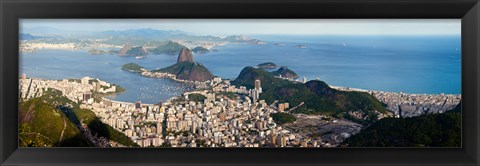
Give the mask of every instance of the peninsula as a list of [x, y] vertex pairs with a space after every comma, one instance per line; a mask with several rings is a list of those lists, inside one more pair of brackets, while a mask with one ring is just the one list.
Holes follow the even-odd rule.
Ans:
[[170, 78], [178, 81], [199, 82], [203, 82], [214, 79], [214, 75], [204, 66], [198, 62], [194, 62], [193, 58], [192, 51], [185, 47], [183, 47], [180, 51], [177, 59], [177, 63], [168, 67], [154, 70], [146, 70], [141, 66], [137, 64], [133, 63], [129, 63], [122, 66], [122, 69], [130, 72], [139, 73], [144, 76], [150, 77], [163, 78]]

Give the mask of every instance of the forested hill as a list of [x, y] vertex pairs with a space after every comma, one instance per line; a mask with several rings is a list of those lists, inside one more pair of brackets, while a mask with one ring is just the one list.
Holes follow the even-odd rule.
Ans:
[[461, 147], [461, 103], [453, 109], [441, 114], [431, 114], [414, 117], [404, 118], [386, 118], [382, 119], [363, 130], [360, 133], [353, 136], [346, 141], [347, 145], [353, 147]]
[[129, 147], [138, 147], [138, 145], [131, 140], [123, 133], [116, 130], [107, 124], [103, 123], [95, 114], [95, 113], [88, 109], [81, 109], [78, 104], [63, 96], [61, 92], [50, 88], [43, 96], [25, 101], [21, 101], [19, 105], [19, 141], [21, 147], [27, 147], [31, 146], [35, 147], [44, 146], [56, 146], [75, 147], [94, 146], [94, 144], [86, 138], [79, 128], [83, 124], [87, 126], [91, 132], [92, 135], [96, 135], [98, 137], [104, 137]]
[[279, 78], [274, 77], [273, 73], [267, 71], [261, 68], [245, 67], [240, 73], [238, 77], [231, 83], [238, 86], [245, 86], [248, 88], [253, 88], [256, 79], [260, 80], [263, 91], [260, 95], [260, 99], [264, 99], [267, 103], [273, 103], [276, 99], [280, 102], [288, 102], [292, 108], [299, 105], [302, 105], [291, 112], [296, 113], [331, 115], [337, 117], [350, 119], [362, 123], [368, 124], [377, 120], [379, 114], [388, 114], [384, 104], [379, 101], [374, 97], [367, 93], [361, 92], [352, 92], [340, 91], [330, 88], [325, 82], [317, 80], [310, 81], [306, 83], [293, 82]]

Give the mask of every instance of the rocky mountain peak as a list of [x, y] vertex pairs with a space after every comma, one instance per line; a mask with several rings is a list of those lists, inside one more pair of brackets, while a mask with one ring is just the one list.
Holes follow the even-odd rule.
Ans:
[[194, 62], [191, 50], [187, 49], [189, 48], [184, 47], [184, 49], [183, 47], [179, 53], [177, 61], [177, 63], [184, 62]]

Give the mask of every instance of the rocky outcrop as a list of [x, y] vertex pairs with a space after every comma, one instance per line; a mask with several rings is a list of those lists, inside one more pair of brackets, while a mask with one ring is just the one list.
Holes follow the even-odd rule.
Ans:
[[153, 71], [156, 72], [165, 72], [175, 74], [177, 79], [183, 80], [194, 81], [200, 81], [202, 82], [210, 80], [214, 78], [214, 76], [206, 67], [199, 63], [193, 61], [193, 59], [192, 52], [187, 48], [183, 48], [180, 52], [177, 59], [177, 63], [171, 66], [164, 68], [156, 70]]
[[284, 66], [281, 67], [277, 70], [272, 73], [276, 76], [280, 76], [284, 78], [286, 78], [295, 79], [299, 77], [295, 72], [291, 70], [286, 67], [282, 67]]
[[177, 63], [184, 62], [194, 62], [193, 58], [192, 53], [188, 48], [184, 47], [185, 48], [182, 48], [179, 54], [177, 59]]
[[118, 53], [118, 55], [123, 56], [127, 55], [127, 52], [133, 47], [131, 45], [127, 44], [128, 45], [124, 45], [124, 47], [122, 47]]
[[[177, 79], [187, 80], [192, 81], [205, 81], [210, 80], [214, 78], [213, 74], [205, 67], [202, 65], [198, 63], [194, 62], [195, 63], [191, 63], [181, 71], [181, 72], [177, 74]], [[185, 63], [190, 63], [188, 62], [182, 62]]]
[[196, 62], [180, 62], [168, 67], [160, 69], [154, 70], [154, 72], [165, 72], [173, 74], [175, 74], [177, 79], [183, 80], [194, 81], [201, 81], [201, 82], [213, 79], [214, 75], [205, 67], [201, 64]]

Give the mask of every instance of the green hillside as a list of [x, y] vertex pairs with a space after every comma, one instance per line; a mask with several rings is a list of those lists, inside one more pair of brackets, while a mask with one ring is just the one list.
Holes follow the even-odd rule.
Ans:
[[[19, 102], [19, 147], [41, 147], [48, 146], [46, 147], [59, 146], [74, 147], [91, 146], [91, 143], [83, 136], [81, 132], [67, 117], [64, 113], [53, 106], [44, 102], [41, 98], [36, 98], [26, 101]], [[63, 130], [63, 137], [62, 135]]]
[[[300, 83], [296, 83], [274, 77], [272, 73], [268, 72], [263, 69], [258, 69], [251, 67], [246, 67], [232, 83], [233, 84], [239, 86], [245, 86], [248, 88], [253, 88], [255, 79], [261, 80], [262, 88], [264, 92], [260, 95], [260, 99], [264, 99], [268, 103], [273, 103], [276, 99], [280, 102], [289, 102], [291, 107], [299, 105], [303, 102], [304, 104], [293, 111], [293, 113], [318, 114], [332, 115], [333, 116], [343, 118], [347, 118], [362, 123], [370, 123], [377, 120], [377, 113], [386, 113], [387, 111], [383, 103], [382, 103], [369, 94], [362, 92], [350, 92], [340, 91], [330, 88], [324, 81], [310, 81], [304, 84]], [[354, 117], [349, 114], [351, 112], [362, 112], [362, 117], [360, 118]]]
[[[61, 92], [53, 89], [49, 89], [49, 90], [45, 92], [43, 96], [39, 98], [33, 99], [30, 101], [35, 101], [33, 104], [28, 101], [24, 107], [20, 107], [20, 111], [28, 109], [24, 108], [42, 109], [57, 108], [58, 111], [74, 129], [72, 129], [78, 131], [80, 130], [76, 127], [81, 125], [80, 121], [81, 122], [87, 125], [91, 131], [93, 135], [97, 134], [99, 137], [101, 136], [117, 142], [123, 145], [134, 147], [139, 146], [131, 140], [121, 132], [114, 129], [110, 126], [101, 122], [91, 110], [87, 109], [80, 109], [78, 104], [63, 96]], [[32, 122], [36, 126], [44, 124], [52, 125], [46, 132], [51, 132], [47, 135], [51, 135], [56, 136], [55, 133], [59, 134], [58, 133], [58, 128], [61, 127], [63, 128], [63, 119], [60, 126], [58, 120], [52, 119], [50, 118], [55, 117], [49, 114], [40, 114], [40, 116]], [[42, 128], [28, 126], [19, 129], [30, 129], [30, 131], [39, 132], [43, 132]], [[71, 146], [72, 143], [74, 147], [77, 142], [82, 142], [75, 139], [69, 139], [69, 144], [62, 144], [59, 146]], [[91, 146], [91, 144], [83, 144], [83, 143], [76, 146]], [[80, 135], [81, 136], [83, 139], [83, 135]], [[23, 115], [22, 113], [19, 115]]]
[[276, 123], [281, 124], [290, 123], [296, 121], [296, 117], [288, 113], [284, 113], [280, 112], [281, 113], [273, 113], [269, 115], [272, 117], [272, 118]]
[[193, 94], [189, 94], [188, 97], [188, 98], [190, 101], [201, 102], [203, 103], [206, 98], [204, 95], [200, 94], [192, 93]]
[[128, 64], [124, 64], [121, 69], [127, 71], [136, 73], [140, 73], [142, 68], [143, 68], [143, 67], [135, 63], [126, 63]]
[[77, 117], [72, 119], [76, 119], [87, 125], [89, 129], [91, 129], [93, 135], [97, 134], [98, 136], [105, 137], [109, 139], [117, 142], [123, 145], [131, 147], [138, 147], [138, 145], [131, 140], [123, 133], [116, 130], [112, 127], [100, 121], [100, 120], [91, 110], [87, 109], [73, 109], [74, 115]]
[[415, 117], [401, 118], [385, 118], [374, 123], [360, 132], [360, 133], [353, 136], [346, 140], [347, 145], [353, 147], [431, 147], [461, 147], [461, 117], [460, 106], [458, 106], [454, 109], [442, 114], [435, 114], [423, 115]]
[[232, 83], [234, 85], [247, 87], [247, 89], [251, 89], [255, 87], [254, 83], [256, 79], [257, 79], [261, 80], [262, 88], [265, 91], [276, 88], [280, 87], [280, 86], [292, 84], [290, 81], [281, 79], [275, 78], [272, 73], [260, 68], [255, 68], [250, 66], [243, 68], [239, 75]]

